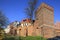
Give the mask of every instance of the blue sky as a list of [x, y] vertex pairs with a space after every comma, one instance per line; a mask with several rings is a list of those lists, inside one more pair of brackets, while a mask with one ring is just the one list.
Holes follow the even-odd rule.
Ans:
[[[20, 21], [25, 18], [26, 18], [25, 11], [24, 10], [27, 6], [27, 4], [28, 0], [0, 0], [0, 10], [2, 10], [4, 14], [8, 17], [10, 22], [16, 21], [14, 20]], [[40, 6], [41, 3], [44, 2], [49, 5], [53, 7], [54, 9], [54, 22], [59, 21], [60, 21], [60, 0], [39, 0], [37, 4], [37, 7]]]

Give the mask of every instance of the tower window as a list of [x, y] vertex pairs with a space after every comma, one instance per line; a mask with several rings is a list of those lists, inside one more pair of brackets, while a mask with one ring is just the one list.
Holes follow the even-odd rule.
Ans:
[[21, 30], [20, 28], [19, 30]]
[[38, 26], [37, 29], [39, 29]]

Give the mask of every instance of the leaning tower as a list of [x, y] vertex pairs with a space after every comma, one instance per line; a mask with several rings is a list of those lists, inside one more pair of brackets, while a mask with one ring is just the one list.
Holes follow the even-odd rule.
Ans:
[[53, 8], [44, 3], [42, 3], [38, 8], [36, 12], [36, 19], [34, 24], [36, 35], [40, 35], [47, 38], [50, 38], [54, 36], [54, 32], [53, 34], [54, 30], [53, 28], [54, 26], [54, 13]]

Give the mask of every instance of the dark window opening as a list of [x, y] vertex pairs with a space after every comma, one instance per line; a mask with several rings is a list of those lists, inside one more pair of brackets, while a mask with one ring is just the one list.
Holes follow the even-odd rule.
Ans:
[[39, 29], [38, 26], [37, 29]]
[[33, 24], [35, 21], [36, 20], [33, 20]]
[[19, 30], [21, 30], [20, 28]]

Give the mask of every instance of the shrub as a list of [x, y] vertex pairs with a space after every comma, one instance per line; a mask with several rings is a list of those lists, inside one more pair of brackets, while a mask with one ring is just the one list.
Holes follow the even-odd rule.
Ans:
[[7, 37], [3, 38], [3, 40], [14, 40], [16, 39], [12, 36]]

